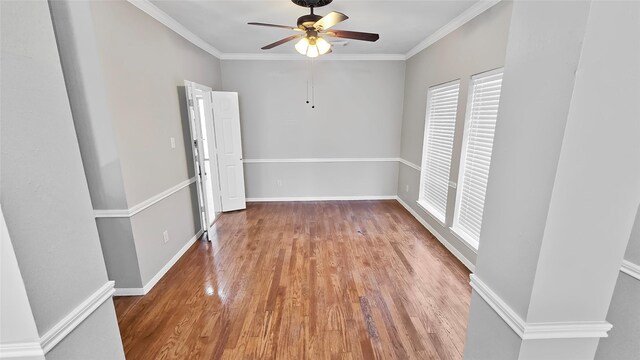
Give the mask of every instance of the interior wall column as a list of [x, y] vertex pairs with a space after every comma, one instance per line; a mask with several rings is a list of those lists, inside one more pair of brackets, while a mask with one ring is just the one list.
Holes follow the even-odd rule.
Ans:
[[465, 359], [593, 359], [600, 338], [606, 336], [611, 326], [605, 319], [640, 200], [640, 88], [640, 4], [632, 2], [541, 2], [515, 1], [505, 64], [503, 87], [476, 270], [472, 278], [473, 293], [465, 352]]

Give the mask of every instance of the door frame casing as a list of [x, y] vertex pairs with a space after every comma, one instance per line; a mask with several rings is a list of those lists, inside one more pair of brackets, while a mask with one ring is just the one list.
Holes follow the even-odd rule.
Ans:
[[[217, 180], [212, 186], [213, 192], [211, 195], [216, 203], [219, 205], [217, 209], [213, 209], [213, 214], [208, 208], [206, 187], [204, 183], [205, 179], [203, 172], [205, 171], [204, 164], [204, 160], [200, 154], [205, 154], [202, 150], [203, 142], [201, 131], [201, 122], [200, 115], [197, 109], [195, 91], [198, 90], [208, 94], [212, 93], [212, 88], [190, 81], [184, 80], [188, 112], [190, 136], [190, 142], [192, 149], [192, 158], [193, 158], [198, 200], [198, 211], [201, 223], [201, 229], [207, 232], [207, 238], [211, 242], [209, 218], [213, 219], [212, 223], [215, 223], [222, 210], [220, 198], [219, 175], [217, 156], [215, 129], [211, 129], [214, 133], [208, 134], [210, 166], [211, 174], [204, 174], [209, 177], [215, 176]], [[213, 120], [213, 112], [211, 116]]]

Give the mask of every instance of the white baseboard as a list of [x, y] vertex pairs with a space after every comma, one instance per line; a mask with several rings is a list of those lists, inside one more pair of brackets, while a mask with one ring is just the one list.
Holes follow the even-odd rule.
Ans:
[[0, 359], [5, 360], [45, 360], [45, 355], [40, 343], [38, 342], [21, 342], [19, 343], [0, 343]]
[[472, 272], [476, 271], [475, 270], [475, 265], [467, 258], [461, 253], [450, 243], [437, 231], [430, 225], [414, 210], [405, 202], [398, 196], [394, 198], [410, 213], [431, 233], [459, 260]]
[[45, 354], [49, 352], [53, 348], [61, 341], [108, 299], [114, 294], [114, 281], [108, 281], [80, 304], [67, 315], [44, 334], [41, 338], [41, 347]]
[[114, 296], [139, 296], [146, 295], [160, 280], [171, 268], [184, 254], [202, 235], [204, 231], [201, 229], [167, 262], [163, 268], [159, 270], [157, 274], [142, 288], [116, 288], [115, 291]]
[[634, 278], [638, 280], [640, 280], [640, 266], [631, 262], [627, 260], [623, 260], [621, 271]]
[[245, 202], [284, 202], [327, 201], [350, 201], [373, 200], [393, 200], [397, 198], [395, 195], [373, 195], [369, 196], [340, 196], [318, 197], [278, 197], [256, 198], [247, 198]]
[[605, 321], [554, 322], [534, 323], [527, 323], [505, 302], [486, 284], [477, 276], [477, 275], [471, 274], [471, 285], [474, 290], [505, 322], [519, 337], [526, 340], [535, 339], [559, 339], [582, 338], [595, 338], [608, 337], [607, 332], [612, 328], [611, 324]]
[[144, 288], [115, 288], [114, 296], [119, 296], [117, 297], [124, 296], [142, 296], [146, 294], [144, 290]]

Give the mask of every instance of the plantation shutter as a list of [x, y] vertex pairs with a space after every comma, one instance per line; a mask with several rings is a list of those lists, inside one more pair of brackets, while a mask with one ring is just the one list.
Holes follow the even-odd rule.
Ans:
[[481, 228], [484, 204], [487, 186], [497, 116], [502, 82], [502, 69], [486, 73], [472, 77], [470, 104], [463, 144], [462, 155], [458, 185], [458, 191], [456, 211], [453, 227], [456, 232], [475, 246], [478, 244]]
[[428, 92], [427, 107], [427, 115], [425, 127], [423, 150], [423, 159], [421, 171], [421, 180], [419, 200], [419, 204], [440, 221], [445, 222], [449, 178], [459, 91], [459, 80], [430, 88]]

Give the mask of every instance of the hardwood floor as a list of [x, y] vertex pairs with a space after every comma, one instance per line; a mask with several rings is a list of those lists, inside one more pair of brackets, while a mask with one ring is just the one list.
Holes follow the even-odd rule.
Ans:
[[252, 203], [246, 211], [224, 214], [218, 220], [212, 242], [198, 241], [146, 297], [116, 297], [115, 304], [127, 359], [461, 359], [470, 300], [469, 271], [395, 200], [288, 203]]

